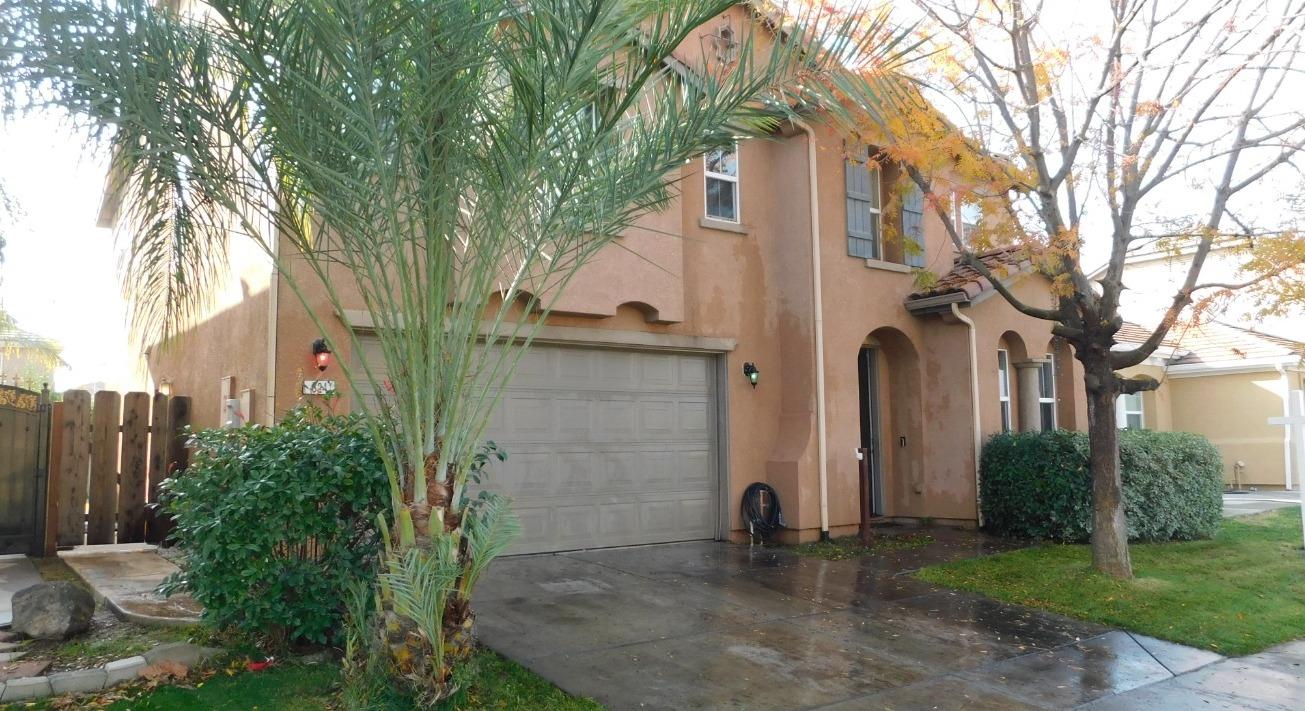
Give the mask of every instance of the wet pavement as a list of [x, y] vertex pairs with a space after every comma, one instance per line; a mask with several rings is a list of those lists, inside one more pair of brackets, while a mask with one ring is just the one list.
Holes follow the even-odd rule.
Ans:
[[592, 697], [613, 709], [1064, 709], [1164, 682], [1222, 660], [1218, 655], [928, 584], [910, 577], [910, 572], [936, 562], [997, 552], [1012, 547], [1009, 542], [966, 531], [934, 530], [935, 542], [924, 549], [895, 551], [861, 560], [827, 561], [799, 557], [784, 550], [705, 542], [505, 558], [494, 562], [475, 595], [479, 635], [486, 644], [574, 694]]

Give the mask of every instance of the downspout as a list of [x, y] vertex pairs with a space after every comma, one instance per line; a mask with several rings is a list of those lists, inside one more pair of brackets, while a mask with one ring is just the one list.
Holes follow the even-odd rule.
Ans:
[[972, 406], [974, 473], [976, 502], [975, 506], [976, 522], [981, 527], [983, 523], [979, 497], [980, 493], [980, 466], [982, 446], [980, 390], [978, 372], [977, 337], [976, 326], [973, 320], [962, 313], [957, 302], [950, 303], [951, 312], [956, 319], [967, 326], [968, 336]]
[[813, 129], [802, 120], [795, 118], [791, 122], [807, 135], [808, 174], [810, 214], [810, 236], [812, 259], [813, 306], [816, 384], [817, 451], [819, 472], [820, 536], [821, 541], [829, 539], [828, 483], [826, 428], [826, 396], [822, 288], [819, 217], [816, 137]]
[[[1284, 448], [1284, 464], [1285, 490], [1292, 490], [1292, 479], [1293, 465], [1292, 458], [1292, 433], [1294, 426], [1283, 426], [1284, 434], [1283, 444]], [[1283, 407], [1283, 417], [1292, 417], [1291, 400], [1291, 384], [1286, 365], [1279, 363], [1276, 367], [1280, 375], [1283, 391], [1282, 399]], [[1305, 482], [1299, 482], [1300, 486], [1305, 487]]]

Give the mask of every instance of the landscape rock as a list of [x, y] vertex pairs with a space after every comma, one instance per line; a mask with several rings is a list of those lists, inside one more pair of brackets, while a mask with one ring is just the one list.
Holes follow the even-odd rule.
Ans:
[[52, 663], [48, 660], [40, 661], [23, 661], [0, 664], [0, 681], [29, 677], [41, 676]]
[[12, 627], [14, 631], [35, 639], [66, 639], [88, 629], [96, 605], [89, 592], [69, 582], [58, 581], [40, 583], [20, 590], [14, 594], [12, 600], [13, 618]]
[[146, 660], [151, 665], [159, 664], [163, 662], [173, 662], [188, 667], [193, 667], [220, 650], [183, 642], [161, 644], [143, 654]]

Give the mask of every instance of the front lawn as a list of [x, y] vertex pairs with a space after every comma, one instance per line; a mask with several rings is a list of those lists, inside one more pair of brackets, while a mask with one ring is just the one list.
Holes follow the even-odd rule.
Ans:
[[[259, 672], [243, 672], [232, 675], [221, 672], [206, 679], [145, 690], [139, 689], [111, 690], [97, 700], [54, 698], [29, 706], [13, 705], [13, 709], [41, 709], [102, 708], [114, 711], [243, 711], [251, 709], [286, 711], [322, 711], [339, 707], [340, 666], [333, 662], [312, 665], [284, 664]], [[536, 711], [602, 711], [602, 706], [591, 700], [573, 697], [519, 665], [483, 648], [471, 659], [470, 688], [442, 708], [446, 711], [461, 711], [517, 709]], [[395, 705], [376, 711], [405, 711], [406, 707]], [[11, 709], [0, 704], [0, 710]]]
[[1249, 654], [1281, 642], [1305, 636], [1305, 555], [1302, 551], [1300, 512], [1294, 508], [1225, 521], [1213, 540], [1131, 545], [1135, 579], [1122, 582], [1097, 573], [1090, 568], [1090, 548], [1085, 545], [1050, 545], [927, 567], [917, 576], [931, 583], [978, 592], [1001, 600], [1044, 609], [1230, 655]]

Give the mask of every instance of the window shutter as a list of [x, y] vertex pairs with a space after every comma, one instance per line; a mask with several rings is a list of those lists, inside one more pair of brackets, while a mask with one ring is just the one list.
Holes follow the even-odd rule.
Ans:
[[904, 241], [904, 263], [908, 266], [919, 268], [925, 267], [925, 257], [923, 231], [923, 223], [924, 203], [923, 194], [918, 185], [911, 181], [908, 190], [903, 198], [901, 213], [902, 224], [901, 228]]
[[857, 145], [845, 165], [846, 223], [848, 242], [848, 255], [872, 259], [879, 259], [878, 212], [878, 188], [877, 173], [867, 165], [868, 151], [864, 145]]

